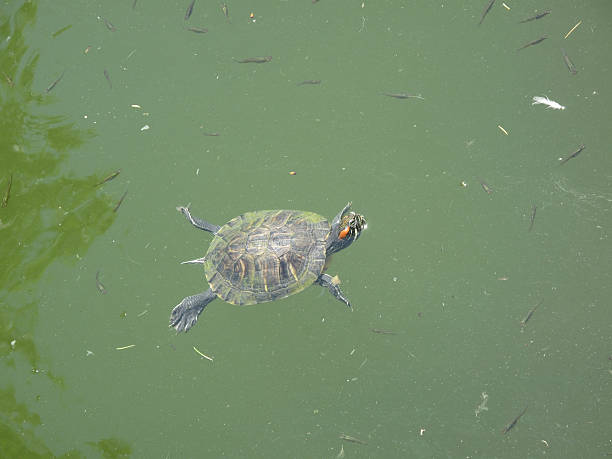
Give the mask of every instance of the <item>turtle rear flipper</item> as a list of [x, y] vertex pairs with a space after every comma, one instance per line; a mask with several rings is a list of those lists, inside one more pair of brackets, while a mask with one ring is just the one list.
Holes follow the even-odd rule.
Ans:
[[170, 321], [170, 327], [175, 328], [177, 332], [187, 332], [197, 321], [199, 316], [206, 306], [218, 296], [209, 288], [206, 292], [186, 297], [172, 310]]
[[337, 279], [337, 276], [333, 277], [327, 274], [321, 274], [316, 281], [318, 284], [329, 289], [330, 292], [335, 298], [344, 303], [352, 310], [351, 302], [345, 297], [343, 293], [339, 287], [339, 279]]

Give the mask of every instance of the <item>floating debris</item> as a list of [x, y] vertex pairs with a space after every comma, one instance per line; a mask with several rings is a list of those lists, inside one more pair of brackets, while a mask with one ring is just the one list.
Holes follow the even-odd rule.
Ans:
[[561, 105], [558, 103], [549, 99], [546, 97], [538, 96], [534, 96], [532, 100], [535, 101], [531, 104], [533, 105], [540, 104], [546, 105], [548, 108], [552, 108], [558, 110], [565, 110], [566, 107]]
[[507, 136], [510, 134], [500, 125], [496, 126]]
[[204, 354], [200, 351], [194, 346], [193, 347], [194, 351], [197, 353], [202, 357], [212, 362], [213, 360], [214, 362], [214, 358], [208, 356]]
[[488, 395], [486, 392], [482, 392], [481, 395], [482, 400], [478, 407], [475, 409], [475, 413], [476, 417], [483, 411], [488, 411], [488, 407], [486, 406], [488, 399]]
[[291, 171], [290, 170], [289, 175], [294, 176], [298, 173], [295, 171]]
[[135, 347], [137, 345], [133, 344], [131, 344], [129, 345], [120, 347], [116, 347], [116, 350], [123, 350]]
[[580, 25], [582, 21], [579, 21], [564, 37], [564, 39], [567, 39], [572, 32]]

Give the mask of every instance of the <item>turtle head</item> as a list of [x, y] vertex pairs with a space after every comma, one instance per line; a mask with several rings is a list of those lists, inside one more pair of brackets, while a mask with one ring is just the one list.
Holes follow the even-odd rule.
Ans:
[[339, 251], [347, 247], [360, 237], [361, 231], [367, 228], [366, 219], [361, 215], [350, 210], [351, 202], [349, 202], [336, 216], [332, 222], [331, 229], [327, 245], [327, 254], [329, 255]]

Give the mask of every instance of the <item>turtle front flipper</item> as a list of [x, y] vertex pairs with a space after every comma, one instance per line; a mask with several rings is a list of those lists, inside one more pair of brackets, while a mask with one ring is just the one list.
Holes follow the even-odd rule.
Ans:
[[209, 288], [206, 292], [186, 297], [172, 310], [170, 321], [170, 327], [175, 328], [177, 332], [187, 332], [197, 321], [199, 316], [206, 306], [218, 296]]
[[214, 234], [220, 229], [220, 226], [212, 224], [201, 219], [191, 215], [188, 207], [189, 205], [185, 206], [180, 206], [176, 207], [177, 211], [181, 212], [193, 226], [202, 230], [208, 231]]
[[345, 297], [338, 285], [339, 284], [338, 280], [327, 274], [321, 274], [316, 281], [318, 284], [329, 289], [330, 292], [335, 298], [344, 303], [352, 310], [352, 307], [349, 300]]

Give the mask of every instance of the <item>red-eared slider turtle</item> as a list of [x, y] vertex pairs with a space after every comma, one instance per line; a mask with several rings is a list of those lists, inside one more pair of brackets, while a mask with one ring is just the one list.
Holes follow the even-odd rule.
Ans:
[[330, 223], [323, 217], [312, 212], [289, 210], [269, 210], [248, 212], [233, 219], [221, 227], [192, 216], [187, 207], [176, 207], [193, 226], [206, 231], [212, 232], [215, 236], [205, 256], [185, 263], [200, 263], [204, 265], [205, 275], [210, 287], [207, 291], [183, 299], [172, 311], [169, 325], [179, 331], [187, 331], [192, 327], [207, 304], [218, 297], [231, 304], [246, 305], [266, 302], [286, 297], [299, 292], [314, 283], [327, 287], [332, 294], [350, 308], [350, 303], [338, 286], [338, 281], [323, 272], [330, 255], [348, 246], [355, 241], [366, 226], [365, 217], [352, 211], [350, 201]]

